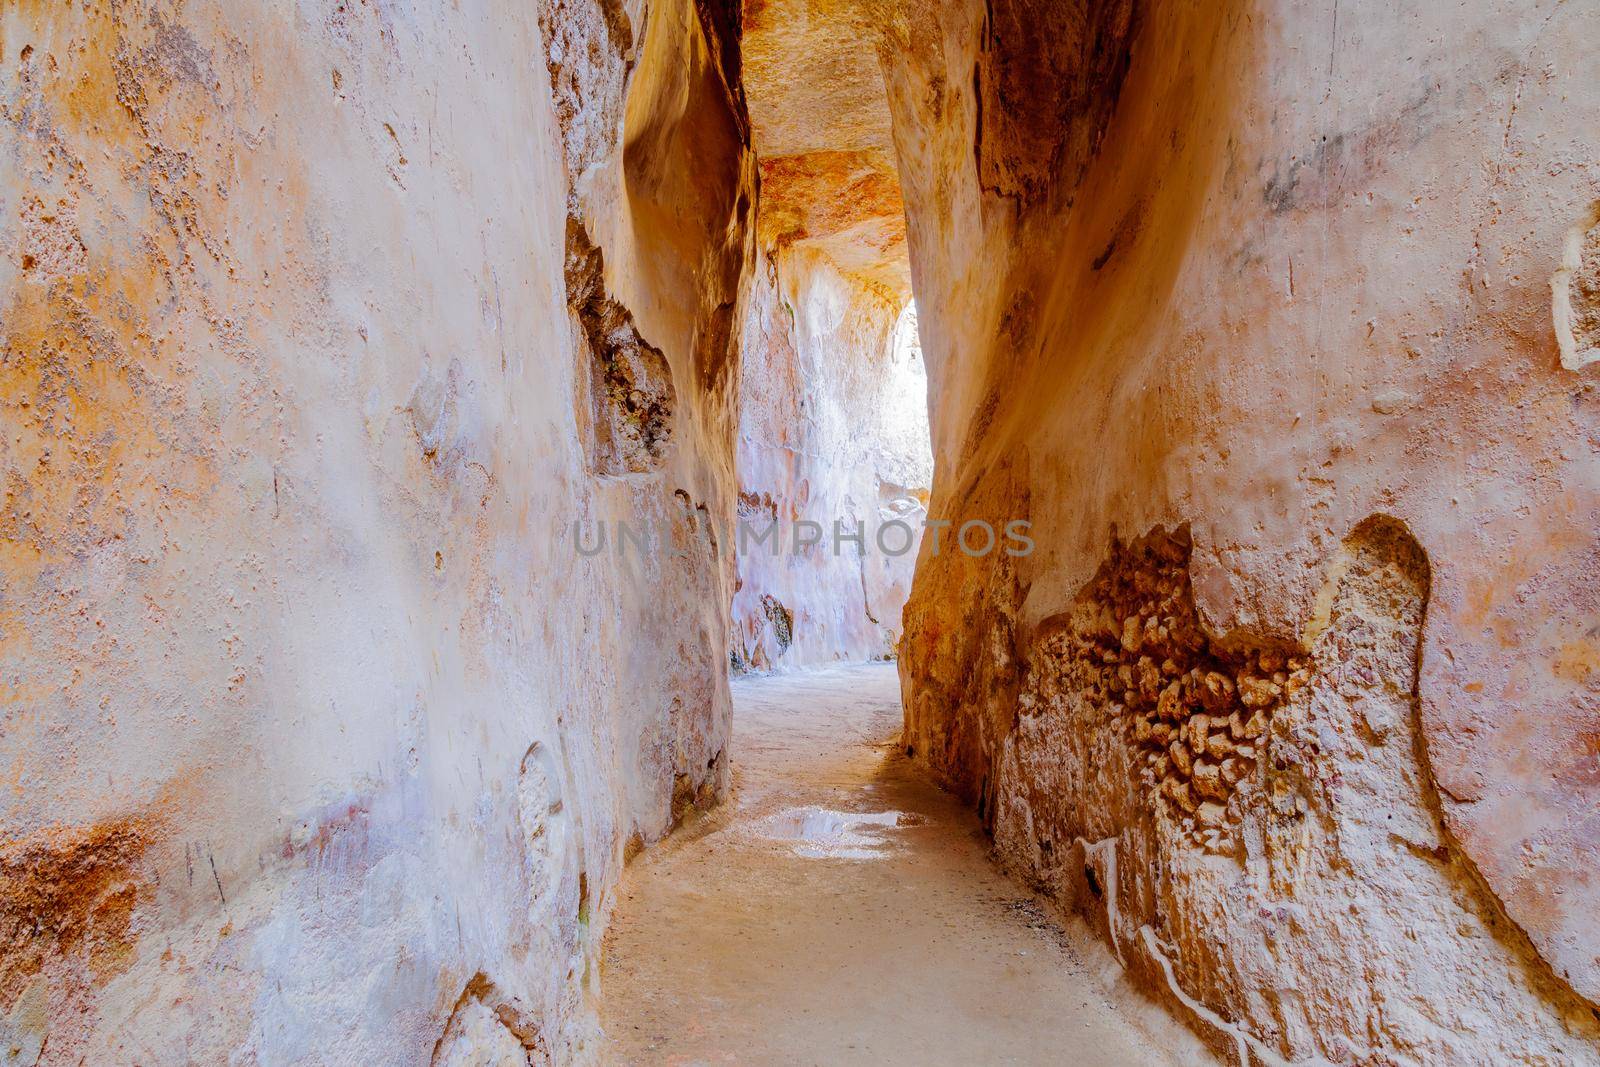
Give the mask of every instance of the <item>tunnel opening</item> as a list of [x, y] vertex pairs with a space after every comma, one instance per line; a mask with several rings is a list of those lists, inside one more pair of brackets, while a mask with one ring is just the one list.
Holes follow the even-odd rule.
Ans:
[[739, 491], [729, 663], [734, 674], [895, 658], [922, 533], [932, 473], [925, 372], [917, 334], [914, 304], [841, 272], [831, 260], [815, 253], [776, 253], [771, 261], [772, 289], [754, 297], [761, 315], [744, 330], [737, 455]]
[[[743, 318], [736, 458], [740, 527], [767, 523], [778, 530], [777, 547], [740, 533], [728, 660], [735, 673], [896, 658], [933, 480], [927, 384], [907, 251], [906, 222], [883, 69], [866, 35], [849, 35], [790, 4], [747, 5], [741, 42], [743, 80], [760, 180], [755, 229], [758, 243]], [[795, 78], [798, 68], [826, 71], [826, 77]]]

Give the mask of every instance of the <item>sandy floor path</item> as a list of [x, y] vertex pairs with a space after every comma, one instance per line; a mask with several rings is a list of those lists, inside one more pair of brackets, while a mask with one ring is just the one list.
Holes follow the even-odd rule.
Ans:
[[605, 953], [602, 985], [607, 1064], [1067, 1064], [1075, 1066], [1211, 1063], [1192, 1038], [1121, 982], [1114, 959], [1078, 924], [1053, 920], [1029, 892], [996, 869], [975, 815], [924, 779], [897, 749], [901, 712], [894, 665], [867, 665], [735, 682], [735, 798], [636, 859], [626, 874]]

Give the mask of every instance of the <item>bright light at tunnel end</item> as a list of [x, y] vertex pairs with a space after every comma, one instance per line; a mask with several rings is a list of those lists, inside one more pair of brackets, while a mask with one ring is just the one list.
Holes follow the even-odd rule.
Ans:
[[[977, 518], [957, 524], [947, 519], [921, 519], [919, 530], [903, 519], [881, 521], [869, 537], [864, 520], [833, 520], [831, 533], [819, 522], [804, 519], [788, 522], [753, 523], [740, 518], [734, 537], [725, 525], [702, 521], [695, 524], [694, 531], [713, 547], [734, 543], [741, 554], [764, 551], [773, 556], [806, 556], [827, 547], [835, 557], [842, 554], [844, 544], [854, 545], [857, 556], [869, 556], [873, 550], [886, 557], [902, 557], [915, 550], [925, 536], [932, 556], [938, 556], [952, 544], [965, 556], [979, 559], [998, 551], [1012, 557], [1030, 556], [1035, 547], [1029, 520], [1012, 519], [998, 525]], [[660, 537], [653, 523], [636, 524], [620, 521], [579, 522], [571, 524], [572, 547], [580, 557], [589, 558], [608, 553], [621, 558], [631, 552], [645, 557], [680, 554], [673, 536]]]

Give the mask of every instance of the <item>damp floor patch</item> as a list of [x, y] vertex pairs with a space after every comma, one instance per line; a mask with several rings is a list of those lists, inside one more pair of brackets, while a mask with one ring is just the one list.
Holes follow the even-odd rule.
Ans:
[[757, 823], [756, 833], [766, 839], [792, 843], [797, 854], [810, 858], [868, 860], [886, 857], [893, 848], [892, 831], [922, 823], [922, 817], [894, 810], [868, 813], [839, 811], [815, 806], [788, 808]]

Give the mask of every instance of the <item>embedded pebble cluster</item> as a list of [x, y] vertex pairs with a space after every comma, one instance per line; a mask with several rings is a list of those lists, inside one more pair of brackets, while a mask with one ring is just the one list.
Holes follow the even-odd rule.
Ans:
[[1196, 844], [1219, 851], [1231, 840], [1228, 829], [1243, 812], [1235, 796], [1252, 781], [1263, 755], [1274, 713], [1310, 678], [1309, 659], [1277, 647], [1216, 648], [1200, 625], [1189, 586], [1187, 533], [1180, 531], [1120, 547], [1097, 576], [1072, 616], [1071, 634], [1074, 651], [1087, 676], [1089, 699], [1125, 724], [1128, 741], [1138, 749], [1141, 776], [1153, 803], [1161, 805]]

